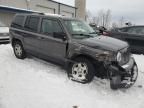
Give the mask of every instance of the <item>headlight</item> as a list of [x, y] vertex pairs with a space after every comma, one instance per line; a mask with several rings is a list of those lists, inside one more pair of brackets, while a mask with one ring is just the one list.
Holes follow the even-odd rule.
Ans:
[[117, 60], [119, 63], [122, 59], [122, 55], [119, 51], [117, 54]]

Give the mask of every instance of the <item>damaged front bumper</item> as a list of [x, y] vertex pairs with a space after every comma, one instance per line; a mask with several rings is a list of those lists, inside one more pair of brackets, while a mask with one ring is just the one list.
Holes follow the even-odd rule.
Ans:
[[110, 68], [110, 77], [111, 83], [112, 83], [119, 88], [126, 88], [130, 87], [136, 82], [138, 74], [138, 68], [136, 63], [133, 57], [131, 57], [129, 61], [129, 62], [124, 65], [120, 66], [121, 65], [111, 65]]
[[136, 63], [135, 62], [135, 61], [133, 57], [131, 57], [128, 63], [122, 66], [121, 67], [126, 71], [127, 71], [131, 70]]

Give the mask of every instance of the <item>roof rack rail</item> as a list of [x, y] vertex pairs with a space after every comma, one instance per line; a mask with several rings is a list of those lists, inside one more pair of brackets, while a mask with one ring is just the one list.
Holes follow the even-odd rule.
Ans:
[[62, 17], [61, 16], [63, 15], [58, 14], [54, 14], [48, 13], [42, 13], [45, 15], [56, 16]]
[[43, 13], [39, 12], [35, 12], [31, 14], [38, 15], [46, 15]]
[[35, 12], [31, 14], [36, 15], [45, 15], [56, 16], [61, 17], [66, 15], [55, 14], [47, 13], [45, 13], [39, 12]]

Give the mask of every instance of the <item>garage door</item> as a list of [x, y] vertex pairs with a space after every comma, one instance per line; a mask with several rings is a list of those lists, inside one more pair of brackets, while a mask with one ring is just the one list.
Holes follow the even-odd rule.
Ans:
[[9, 27], [13, 18], [13, 17], [15, 14], [14, 13], [4, 12], [0, 12], [0, 23], [1, 23]]
[[70, 17], [73, 17], [74, 15], [74, 14], [69, 12], [63, 11], [62, 10], [61, 15], [62, 15]]
[[37, 5], [37, 11], [39, 11], [45, 13], [49, 13], [54, 14], [55, 13], [55, 9], [54, 8], [44, 7], [46, 6]]

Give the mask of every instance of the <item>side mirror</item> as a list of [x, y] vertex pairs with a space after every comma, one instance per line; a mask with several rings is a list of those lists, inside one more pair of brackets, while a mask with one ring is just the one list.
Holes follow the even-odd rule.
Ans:
[[66, 33], [62, 32], [54, 32], [53, 35], [54, 38], [63, 39], [61, 40], [66, 40]]

